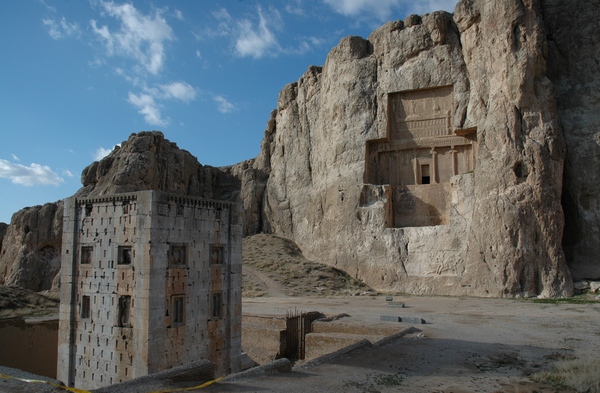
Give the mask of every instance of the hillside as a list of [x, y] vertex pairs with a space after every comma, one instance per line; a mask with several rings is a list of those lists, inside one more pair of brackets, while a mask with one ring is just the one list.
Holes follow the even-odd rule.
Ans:
[[275, 296], [319, 296], [376, 294], [370, 288], [363, 283], [352, 278], [344, 272], [324, 264], [307, 260], [302, 254], [299, 248], [290, 240], [272, 235], [259, 234], [243, 238], [243, 297]]

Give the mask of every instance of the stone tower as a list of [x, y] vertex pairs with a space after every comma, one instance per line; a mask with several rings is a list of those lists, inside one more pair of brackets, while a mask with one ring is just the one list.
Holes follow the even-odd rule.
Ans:
[[65, 200], [61, 274], [61, 295], [58, 364], [58, 378], [71, 386], [87, 389], [99, 388], [202, 359], [208, 359], [216, 364], [217, 374], [222, 375], [239, 371], [241, 351], [241, 251], [242, 225], [240, 205], [231, 202], [210, 200], [166, 193], [161, 191], [141, 191], [137, 192], [84, 198], [74, 197]]

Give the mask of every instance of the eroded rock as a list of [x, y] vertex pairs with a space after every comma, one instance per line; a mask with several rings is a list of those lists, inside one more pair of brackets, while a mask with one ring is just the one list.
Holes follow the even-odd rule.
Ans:
[[600, 105], [600, 78], [597, 70], [600, 64], [600, 26], [597, 21], [600, 15], [600, 3], [576, 0], [566, 2], [558, 0], [542, 0], [541, 3], [547, 37], [548, 78], [555, 84], [557, 99], [557, 110], [564, 132], [567, 149], [565, 164], [563, 190], [563, 204], [565, 216], [565, 228], [563, 244], [569, 266], [575, 280], [600, 279], [600, 263], [598, 257], [600, 253], [600, 113], [598, 109]]
[[60, 269], [60, 258], [62, 235], [63, 203], [61, 201], [54, 203], [49, 203], [44, 205], [25, 208], [14, 214], [4, 236], [0, 257], [0, 284], [16, 286], [35, 291], [48, 290], [52, 288], [53, 281]]
[[561, 203], [563, 167], [566, 150], [552, 82], [548, 78], [546, 33], [539, 3], [516, 0], [493, 2], [472, 0], [459, 2], [454, 15], [438, 12], [385, 24], [366, 39], [346, 37], [330, 53], [323, 68], [312, 67], [296, 82], [288, 85], [280, 92], [277, 110], [263, 141], [261, 154], [250, 168], [268, 175], [265, 189], [247, 190], [256, 186], [252, 180], [244, 182], [242, 191], [256, 216], [256, 206], [263, 206], [260, 226], [254, 218], [250, 233], [256, 228], [295, 240], [307, 257], [340, 268], [377, 289], [426, 294], [463, 294], [483, 296], [567, 296], [573, 293], [573, 284], [561, 245], [564, 222]]

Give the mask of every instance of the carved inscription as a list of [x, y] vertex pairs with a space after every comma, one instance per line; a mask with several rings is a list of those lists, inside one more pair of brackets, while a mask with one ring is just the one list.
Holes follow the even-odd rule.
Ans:
[[421, 138], [424, 137], [451, 135], [451, 115], [453, 107], [452, 86], [448, 86], [432, 89], [395, 93], [388, 95], [388, 108], [389, 112], [388, 131], [388, 137], [392, 140]]

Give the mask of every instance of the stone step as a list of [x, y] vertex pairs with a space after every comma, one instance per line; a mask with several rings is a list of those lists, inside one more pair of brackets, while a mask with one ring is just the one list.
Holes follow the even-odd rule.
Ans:
[[386, 336], [380, 335], [372, 335], [343, 333], [310, 333], [306, 335], [305, 348], [306, 355], [305, 360], [311, 360], [331, 353], [365, 339], [375, 343]]

